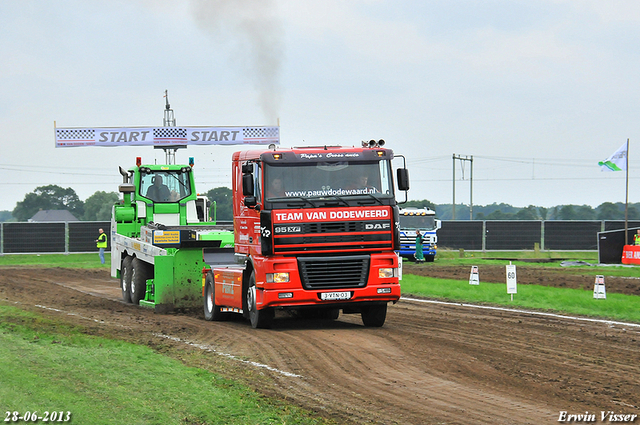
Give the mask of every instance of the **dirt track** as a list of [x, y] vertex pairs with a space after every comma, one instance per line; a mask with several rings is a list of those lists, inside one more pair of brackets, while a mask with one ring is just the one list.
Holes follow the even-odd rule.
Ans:
[[117, 282], [105, 271], [4, 268], [0, 271], [0, 302], [12, 303], [86, 327], [88, 333], [113, 336], [147, 345], [192, 364], [243, 380], [265, 394], [274, 395], [316, 411], [341, 423], [412, 424], [530, 424], [557, 423], [561, 410], [574, 414], [594, 413], [600, 419], [600, 411], [613, 410], [617, 413], [640, 414], [640, 327], [605, 324], [509, 312], [403, 300], [390, 308], [384, 328], [364, 328], [358, 315], [343, 315], [335, 322], [304, 321], [280, 316], [272, 330], [253, 330], [245, 321], [205, 322], [200, 313], [159, 315], [150, 310], [121, 303]]

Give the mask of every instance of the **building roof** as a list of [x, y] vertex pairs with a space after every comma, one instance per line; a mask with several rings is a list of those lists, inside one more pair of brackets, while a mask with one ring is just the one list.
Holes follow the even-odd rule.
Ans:
[[60, 222], [79, 221], [76, 217], [71, 214], [68, 210], [40, 210], [32, 217], [27, 221], [32, 222]]

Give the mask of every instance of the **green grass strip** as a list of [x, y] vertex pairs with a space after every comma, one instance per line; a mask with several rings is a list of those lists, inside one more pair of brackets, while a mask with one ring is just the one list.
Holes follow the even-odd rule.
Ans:
[[443, 248], [438, 248], [437, 252], [436, 261], [443, 260], [450, 260], [489, 259], [500, 259], [508, 258], [555, 260], [559, 261], [566, 260], [583, 260], [594, 264], [598, 259], [598, 251], [536, 251], [532, 250], [510, 251], [472, 251], [458, 250]]
[[602, 318], [640, 323], [640, 297], [636, 296], [608, 293], [606, 299], [593, 299], [593, 291], [578, 289], [558, 288], [535, 285], [518, 285], [513, 302], [507, 293], [506, 284], [481, 282], [477, 285], [470, 285], [468, 281], [443, 279], [404, 274], [401, 283], [403, 297], [412, 295], [458, 302], [478, 303], [521, 308], [526, 308]]
[[101, 265], [98, 253], [93, 254], [12, 254], [0, 255], [0, 266], [28, 266], [55, 267], [78, 268], [103, 268], [108, 269], [110, 266], [110, 253], [105, 253], [105, 264]]
[[0, 304], [0, 412], [16, 411], [20, 414], [37, 411], [41, 417], [46, 412], [71, 412], [72, 423], [81, 424], [314, 424], [328, 423], [323, 419], [313, 418], [310, 414], [298, 408], [269, 401], [248, 388], [204, 370], [187, 366], [176, 360], [157, 353], [147, 347], [114, 340], [85, 335], [80, 328], [68, 327], [14, 307]]

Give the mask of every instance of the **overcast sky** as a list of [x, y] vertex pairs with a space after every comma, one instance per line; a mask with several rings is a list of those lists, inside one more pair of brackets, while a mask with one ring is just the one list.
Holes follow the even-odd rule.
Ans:
[[[280, 124], [282, 146], [332, 144], [359, 145], [361, 140], [383, 138], [396, 153], [407, 156], [411, 182], [410, 199], [427, 199], [435, 203], [452, 203], [453, 155], [473, 156], [473, 205], [507, 202], [515, 206], [573, 204], [597, 206], [604, 202], [625, 202], [625, 172], [603, 173], [597, 165], [630, 139], [629, 202], [640, 202], [640, 3], [636, 0], [506, 0], [502, 1], [426, 0], [209, 0], [193, 1], [111, 0], [1, 0], [0, 5], [0, 210], [11, 210], [35, 187], [51, 184], [73, 188], [83, 201], [96, 191], [116, 191], [121, 179], [117, 166], [130, 167], [140, 155], [144, 162], [164, 161], [164, 152], [146, 148], [54, 148], [54, 120], [58, 127], [162, 126], [165, 90], [169, 89], [169, 99], [179, 126], [247, 126]], [[235, 147], [206, 146], [177, 151], [180, 164], [193, 155], [199, 192], [230, 184], [230, 157]], [[456, 203], [470, 203], [470, 161], [456, 161]]]

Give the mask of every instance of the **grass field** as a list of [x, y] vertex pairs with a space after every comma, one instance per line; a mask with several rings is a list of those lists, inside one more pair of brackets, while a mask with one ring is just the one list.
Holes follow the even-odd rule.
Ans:
[[[620, 320], [626, 320], [640, 323], [640, 297], [617, 294], [607, 294], [607, 300], [594, 300], [592, 292], [588, 291], [530, 285], [519, 285], [513, 303], [507, 294], [504, 283], [483, 283], [479, 286], [468, 285], [468, 281], [457, 281], [420, 277], [405, 274], [401, 283], [403, 295], [414, 295], [452, 301], [484, 303], [495, 305], [513, 306], [592, 316]], [[583, 273], [640, 278], [640, 267], [618, 266], [595, 266], [561, 267], [561, 260], [578, 260], [597, 265], [597, 252], [546, 252], [526, 251], [504, 252], [465, 252], [462, 258], [459, 251], [449, 250], [439, 250], [435, 264], [455, 266], [490, 265], [504, 265], [507, 259], [511, 259], [517, 267], [557, 267], [568, 273]], [[107, 255], [106, 265], [101, 265], [97, 254], [0, 255], [0, 266], [23, 266], [36, 265], [40, 267], [109, 268], [109, 259]], [[530, 262], [533, 260], [551, 260], [548, 262]]]
[[[415, 295], [434, 299], [520, 308], [525, 308], [640, 323], [640, 297], [628, 295], [608, 293], [606, 299], [594, 299], [592, 291], [534, 285], [518, 285], [513, 301], [506, 291], [506, 283], [483, 282], [479, 285], [469, 285], [468, 280], [452, 280], [423, 277], [405, 274], [401, 283], [403, 296]], [[609, 266], [597, 265], [597, 252], [542, 252], [528, 251], [506, 252], [465, 252], [462, 258], [459, 251], [440, 250], [436, 258], [436, 265], [456, 266], [491, 265], [506, 265], [508, 260], [518, 267], [532, 267], [559, 268], [565, 273], [599, 275], [640, 278], [640, 267], [630, 266]], [[591, 266], [561, 267], [562, 260], [575, 261], [582, 261], [595, 265]], [[538, 260], [545, 262], [532, 262]]]
[[80, 268], [110, 268], [110, 254], [105, 252], [105, 264], [101, 265], [97, 252], [94, 254], [20, 254], [0, 255], [0, 266], [23, 266], [36, 265], [42, 267], [57, 267]]
[[507, 292], [505, 283], [491, 283], [483, 282], [479, 285], [470, 285], [468, 281], [440, 279], [404, 274], [401, 283], [403, 296], [408, 297], [413, 295], [435, 299], [452, 301], [541, 310], [569, 314], [579, 315], [640, 323], [640, 297], [635, 296], [609, 293], [606, 299], [593, 299], [593, 292], [579, 289], [557, 288], [535, 285], [518, 285], [513, 301]]
[[[149, 348], [121, 341], [84, 335], [83, 329], [68, 326], [0, 302], [0, 411], [10, 422], [14, 411], [19, 416], [24, 416], [25, 412], [37, 412], [41, 418], [46, 412], [66, 415], [71, 412], [71, 424], [198, 424], [334, 424], [334, 422], [314, 415], [297, 407], [264, 397], [247, 387], [202, 369], [186, 366], [180, 361], [158, 353]], [[97, 253], [93, 254], [0, 255], [0, 267], [23, 266], [85, 268], [109, 268], [108, 254], [105, 265], [101, 265]]]
[[[62, 422], [76, 424], [191, 424], [334, 424], [324, 419], [316, 417], [301, 409], [263, 397], [250, 389], [233, 381], [225, 379], [205, 370], [186, 366], [179, 361], [157, 353], [147, 347], [83, 334], [83, 329], [64, 325], [0, 302], [0, 409], [4, 420], [10, 422], [14, 412], [23, 417], [26, 412], [36, 412], [39, 418], [49, 412], [49, 422]], [[66, 419], [68, 414], [71, 420], [52, 421], [51, 416], [54, 412]], [[30, 420], [21, 422], [43, 422]]]
[[[308, 424], [329, 424], [333, 422], [287, 404], [263, 397], [249, 388], [202, 369], [186, 366], [183, 362], [156, 352], [150, 348], [121, 341], [86, 335], [81, 328], [66, 326], [0, 301], [0, 410], [8, 420], [14, 411], [20, 415], [36, 411], [43, 417], [45, 411], [71, 413], [72, 423], [93, 424]], [[404, 296], [416, 295], [435, 299], [526, 308], [599, 317], [640, 323], [640, 297], [607, 293], [607, 300], [594, 300], [592, 291], [545, 287], [534, 285], [518, 285], [518, 292], [511, 301], [504, 283], [482, 283], [476, 287], [466, 281], [428, 278], [405, 274], [401, 283]], [[22, 266], [88, 268], [107, 268], [109, 264], [101, 265], [96, 254], [72, 254], [68, 255], [0, 255], [0, 266]], [[521, 253], [466, 254], [462, 259], [457, 251], [437, 257], [437, 265], [460, 265], [505, 264], [504, 258], [513, 258], [518, 267], [549, 267], [552, 263], [527, 263]], [[640, 267], [601, 267], [609, 275], [640, 277]], [[555, 256], [596, 263], [592, 253]], [[569, 274], [581, 268], [566, 268]]]

